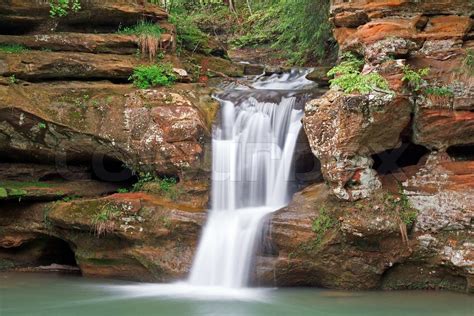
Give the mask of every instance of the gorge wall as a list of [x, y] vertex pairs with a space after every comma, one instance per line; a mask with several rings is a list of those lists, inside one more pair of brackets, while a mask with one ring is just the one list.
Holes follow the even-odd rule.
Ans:
[[[474, 34], [473, 23], [474, 5], [473, 1], [335, 0], [331, 2], [331, 19], [335, 27], [334, 34], [340, 48], [340, 57], [349, 52], [361, 59], [363, 64], [362, 74], [377, 72], [388, 82], [391, 92], [376, 89], [367, 94], [345, 93], [335, 86], [322, 97], [311, 101], [305, 107], [304, 127], [314, 154], [320, 159], [325, 183], [312, 185], [296, 195], [289, 207], [276, 213], [271, 220], [271, 247], [262, 250], [260, 276], [267, 283], [283, 286], [308, 285], [350, 289], [404, 289], [441, 288], [472, 292], [474, 288], [474, 166], [472, 152], [474, 141]], [[429, 73], [423, 82], [425, 88], [414, 91], [404, 77], [408, 69], [416, 71], [429, 67]], [[442, 87], [450, 93], [428, 93]]]
[[[83, 275], [161, 281], [182, 277], [189, 269], [207, 206], [210, 164], [208, 147], [212, 123], [219, 104], [211, 99], [209, 88], [196, 83], [189, 83], [185, 62], [175, 55], [175, 27], [168, 22], [168, 14], [163, 10], [144, 1], [99, 1], [93, 0], [81, 1], [81, 9], [64, 17], [51, 17], [49, 1], [11, 0], [0, 2], [0, 270], [36, 270], [54, 263], [77, 266]], [[128, 80], [136, 66], [154, 63], [171, 63], [180, 82], [172, 86], [146, 90], [136, 89]], [[132, 26], [143, 20], [160, 26], [162, 33], [157, 45], [161, 60], [151, 60], [147, 54], [141, 54], [142, 44], [138, 35], [118, 34], [119, 28]], [[148, 178], [157, 175], [171, 182], [137, 183], [137, 176]]]

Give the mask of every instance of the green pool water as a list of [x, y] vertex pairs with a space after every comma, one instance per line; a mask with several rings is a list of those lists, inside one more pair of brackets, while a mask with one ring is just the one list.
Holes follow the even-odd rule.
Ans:
[[19, 315], [59, 315], [63, 316], [76, 315], [141, 315], [298, 315], [342, 315], [381, 316], [400, 315], [404, 316], [417, 315], [470, 316], [474, 315], [474, 297], [469, 295], [441, 292], [417, 291], [395, 292], [348, 292], [312, 289], [257, 289], [228, 291], [224, 289], [193, 288], [183, 284], [161, 285], [90, 279], [80, 277], [51, 274], [13, 273], [0, 273], [0, 316]]

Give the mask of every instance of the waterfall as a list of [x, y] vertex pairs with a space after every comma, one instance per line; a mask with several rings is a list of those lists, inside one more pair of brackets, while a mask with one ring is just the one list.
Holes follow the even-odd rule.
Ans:
[[[247, 285], [253, 254], [266, 215], [286, 205], [290, 199], [289, 183], [292, 167], [293, 154], [301, 126], [302, 110], [295, 109], [296, 97], [282, 97], [279, 104], [258, 101], [251, 96], [236, 104], [227, 100], [221, 100], [221, 116], [220, 125], [215, 128], [213, 137], [212, 206], [198, 249], [189, 280], [190, 284], [200, 286], [214, 286], [232, 288], [239, 288]], [[280, 88], [285, 79], [278, 78], [277, 83]], [[266, 82], [259, 85], [272, 85]]]

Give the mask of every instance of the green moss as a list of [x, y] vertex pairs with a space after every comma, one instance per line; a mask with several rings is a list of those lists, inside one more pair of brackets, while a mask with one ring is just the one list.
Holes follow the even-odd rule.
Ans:
[[20, 45], [16, 44], [0, 44], [0, 52], [2, 52], [12, 54], [21, 53], [28, 50], [25, 46]]
[[138, 254], [134, 254], [133, 257], [135, 259], [144, 267], [149, 271], [156, 277], [160, 277], [163, 273], [163, 269], [160, 265], [160, 263], [154, 260], [148, 258], [144, 256]]
[[321, 207], [318, 215], [314, 220], [312, 224], [312, 231], [318, 235], [319, 236], [323, 235], [327, 232], [326, 231], [334, 227], [336, 223], [336, 220], [332, 218], [328, 212], [325, 208]]
[[7, 190], [5, 188], [1, 187], [0, 188], [0, 199], [3, 198], [7, 198], [8, 196]]
[[39, 188], [49, 188], [57, 186], [56, 184], [46, 183], [48, 182], [30, 181], [0, 181], [0, 186], [5, 187], [7, 187], [13, 189], [20, 189], [32, 187]]
[[170, 229], [172, 228], [172, 222], [170, 218], [166, 216], [161, 216], [160, 218], [160, 222], [162, 223], [165, 228]]
[[7, 189], [8, 193], [8, 196], [11, 197], [17, 197], [19, 198], [24, 196], [27, 195], [27, 191], [23, 190], [24, 189], [9, 188]]
[[6, 259], [1, 259], [0, 257], [0, 271], [8, 270], [13, 268], [15, 267], [15, 263], [13, 261]]
[[172, 200], [178, 200], [183, 193], [177, 186], [177, 182], [175, 178], [171, 177], [160, 177], [156, 176], [151, 173], [140, 173], [138, 182], [134, 184], [133, 189], [135, 191], [144, 191], [159, 194], [164, 196]]
[[432, 95], [444, 97], [449, 97], [454, 96], [454, 93], [452, 89], [448, 87], [444, 86], [430, 86], [425, 89], [425, 93], [429, 95]]

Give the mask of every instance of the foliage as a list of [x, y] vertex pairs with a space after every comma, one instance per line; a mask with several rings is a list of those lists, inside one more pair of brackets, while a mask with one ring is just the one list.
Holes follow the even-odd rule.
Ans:
[[403, 69], [403, 74], [402, 81], [403, 81], [407, 82], [410, 89], [415, 92], [419, 91], [423, 86], [427, 85], [425, 78], [429, 74], [430, 70], [429, 68], [424, 68], [416, 70], [414, 70], [409, 66], [405, 66]]
[[[330, 41], [331, 37], [331, 26], [329, 22], [329, 0], [271, 0], [233, 1], [227, 2], [220, 0], [175, 0], [173, 1], [165, 1], [166, 8], [171, 14], [171, 22], [176, 25], [178, 50], [196, 51], [209, 53], [207, 46], [210, 37], [206, 34], [232, 37], [231, 43], [238, 47], [265, 46], [273, 48], [281, 52], [282, 57], [288, 59], [289, 63], [299, 65], [324, 57], [329, 48], [334, 46], [334, 41]], [[160, 4], [158, 0], [147, 0], [151, 2]]]
[[47, 125], [43, 122], [39, 122], [38, 124], [38, 128], [41, 129], [46, 129]]
[[117, 188], [117, 193], [127, 193], [130, 191], [128, 189], [124, 188], [119, 188], [118, 190]]
[[129, 78], [130, 82], [131, 80], [135, 86], [141, 89], [146, 89], [157, 86], [168, 86], [175, 82], [176, 76], [170, 64], [162, 64], [158, 65], [142, 65], [135, 68], [133, 74]]
[[364, 63], [364, 61], [351, 53], [347, 53], [342, 56], [342, 62], [331, 69], [327, 75], [334, 78], [330, 80], [331, 87], [337, 87], [341, 89], [346, 93], [358, 92], [364, 94], [369, 93], [375, 89], [380, 89], [389, 93], [389, 87], [388, 83], [381, 75], [376, 72], [374, 72], [367, 74], [362, 74], [360, 70]]
[[205, 50], [208, 42], [208, 37], [205, 33], [201, 31], [193, 21], [191, 15], [185, 14], [177, 14], [175, 13], [170, 16], [170, 22], [174, 24], [176, 28], [177, 36], [177, 48], [179, 52], [185, 49], [190, 51]]
[[426, 94], [431, 95], [439, 96], [444, 97], [450, 97], [454, 95], [454, 94], [453, 90], [449, 87], [443, 86], [428, 86], [425, 90]]
[[329, 22], [329, 0], [318, 1], [310, 0], [274, 0], [272, 1], [262, 1], [245, 20], [243, 24], [243, 35], [233, 41], [234, 45], [241, 47], [248, 46], [255, 46], [265, 44], [271, 44], [272, 48], [280, 49], [291, 64], [302, 64], [314, 59], [320, 59], [325, 56], [331, 37], [331, 26]]
[[63, 17], [67, 16], [70, 12], [71, 11], [76, 13], [77, 12], [81, 10], [81, 5], [80, 0], [49, 0], [50, 8], [50, 16], [54, 18], [57, 17]]
[[15, 53], [19, 53], [29, 50], [24, 46], [16, 44], [0, 44], [0, 52], [8, 53], [11, 54]]

